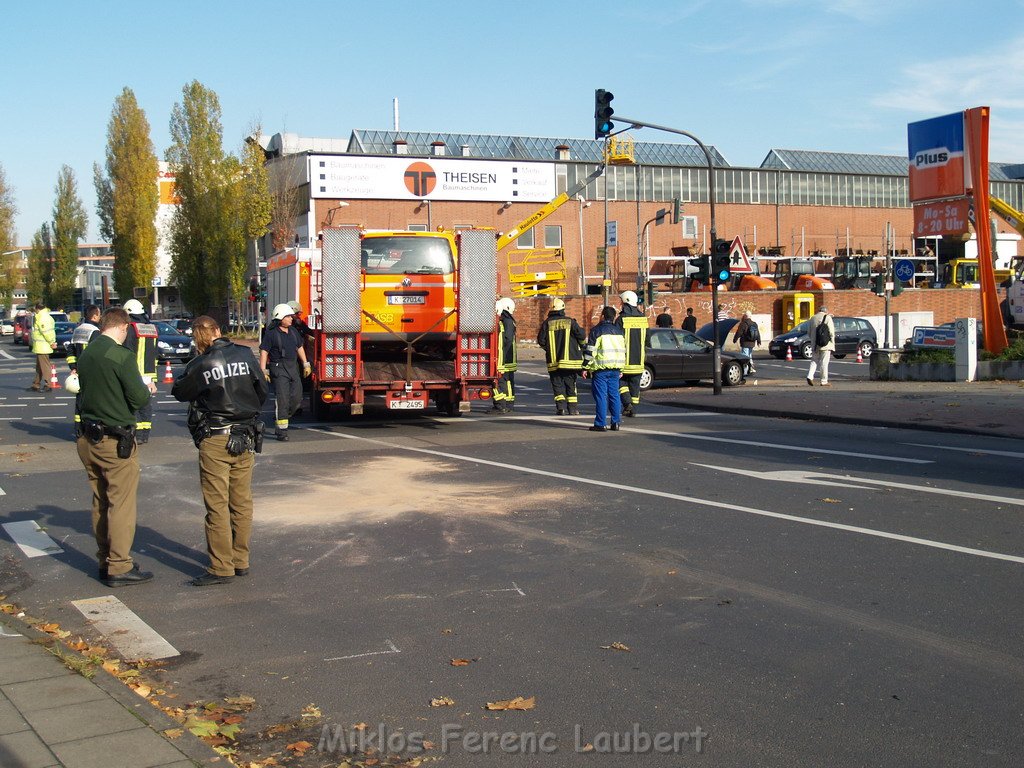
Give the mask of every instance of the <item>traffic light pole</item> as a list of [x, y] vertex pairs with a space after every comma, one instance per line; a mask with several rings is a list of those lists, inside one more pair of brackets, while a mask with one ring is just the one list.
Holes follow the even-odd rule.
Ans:
[[[703, 152], [707, 161], [708, 173], [710, 216], [710, 238], [712, 244], [717, 240], [716, 228], [715, 185], [713, 159], [710, 152], [701, 140], [693, 134], [683, 130], [654, 124], [620, 115], [615, 115], [615, 120], [629, 123], [632, 128], [641, 128], [645, 127], [684, 136], [694, 141]], [[713, 360], [713, 394], [718, 395], [722, 394], [721, 362], [721, 350], [719, 345], [718, 322], [718, 282], [712, 270], [710, 277], [712, 289]]]

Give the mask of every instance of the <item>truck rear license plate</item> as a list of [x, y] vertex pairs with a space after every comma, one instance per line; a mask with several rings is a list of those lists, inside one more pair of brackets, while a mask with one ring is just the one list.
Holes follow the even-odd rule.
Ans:
[[388, 402], [389, 409], [425, 409], [425, 402], [418, 400], [392, 400]]
[[390, 305], [401, 305], [422, 304], [426, 303], [426, 296], [411, 296], [393, 295], [387, 297], [387, 303]]

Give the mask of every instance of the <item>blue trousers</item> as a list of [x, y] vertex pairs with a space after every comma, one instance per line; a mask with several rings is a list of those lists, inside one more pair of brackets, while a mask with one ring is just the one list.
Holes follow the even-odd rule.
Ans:
[[612, 424], [618, 424], [621, 420], [622, 406], [619, 391], [620, 370], [612, 369], [595, 370], [591, 375], [592, 391], [596, 406], [595, 413], [595, 426], [606, 427], [606, 414], [610, 411]]

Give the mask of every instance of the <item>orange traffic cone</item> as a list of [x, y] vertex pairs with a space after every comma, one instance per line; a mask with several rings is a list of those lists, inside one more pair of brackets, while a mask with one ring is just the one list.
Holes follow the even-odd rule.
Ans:
[[858, 345], [857, 357], [856, 362], [859, 363], [863, 363], [864, 361], [860, 347]]
[[162, 383], [167, 384], [174, 384], [174, 379], [172, 373], [170, 360], [167, 360], [166, 363], [165, 371]]
[[51, 371], [50, 388], [55, 390], [61, 388], [57, 374], [55, 365], [51, 365]]
[[791, 345], [787, 345], [786, 358], [785, 358], [787, 362], [791, 362], [793, 361], [792, 350]]

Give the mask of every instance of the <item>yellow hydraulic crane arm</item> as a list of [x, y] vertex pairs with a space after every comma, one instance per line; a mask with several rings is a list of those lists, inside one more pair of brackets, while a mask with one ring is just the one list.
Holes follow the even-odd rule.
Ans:
[[602, 164], [584, 180], [579, 182], [565, 192], [560, 194], [497, 239], [496, 247], [499, 252], [519, 237], [534, 227], [583, 190], [594, 180], [604, 174], [605, 166]]
[[1001, 199], [992, 195], [990, 198], [990, 209], [1002, 218], [1019, 233], [1024, 237], [1024, 214], [1023, 214]]

